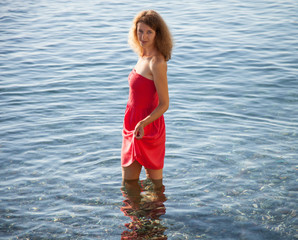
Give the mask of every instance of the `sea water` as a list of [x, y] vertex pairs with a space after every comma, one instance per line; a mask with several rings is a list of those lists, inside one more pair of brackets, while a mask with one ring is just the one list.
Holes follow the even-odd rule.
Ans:
[[[143, 239], [153, 229], [160, 229], [158, 238], [179, 239], [298, 239], [297, 230], [298, 107], [298, 54], [297, 2], [292, 0], [212, 1], [163, 1], [152, 3], [145, 1], [90, 1], [60, 1], [17, 1], [4, 0], [0, 4], [0, 227], [0, 239], [120, 239], [128, 232], [136, 235], [139, 230], [132, 227], [135, 220], [143, 231]], [[141, 194], [143, 206], [132, 217], [121, 210], [128, 201], [121, 187], [121, 171], [120, 160], [122, 123], [128, 94], [127, 77], [138, 57], [127, 45], [127, 35], [134, 16], [143, 9], [155, 9], [162, 15], [171, 30], [175, 43], [172, 58], [168, 63], [168, 75], [170, 107], [165, 116], [167, 131], [166, 155], [163, 181], [165, 198], [156, 205], [156, 196], [144, 187]], [[158, 218], [149, 219], [144, 210], [164, 206]], [[146, 224], [153, 224], [153, 228], [144, 228]], [[146, 178], [142, 172], [141, 181]]]

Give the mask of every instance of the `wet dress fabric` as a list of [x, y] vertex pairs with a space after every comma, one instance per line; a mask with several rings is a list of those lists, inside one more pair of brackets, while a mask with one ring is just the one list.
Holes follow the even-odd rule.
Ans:
[[123, 167], [127, 167], [132, 164], [135, 160], [137, 161], [146, 168], [151, 169], [162, 169], [164, 165], [165, 147], [166, 134], [165, 129], [165, 124], [163, 115], [151, 123], [144, 127], [144, 135], [142, 139], [136, 139], [133, 134], [136, 124], [152, 113], [152, 111], [158, 106], [158, 95], [155, 86], [154, 81], [147, 78], [137, 73], [135, 69], [133, 69], [128, 78], [130, 90], [124, 118], [122, 135], [123, 135], [121, 158], [121, 164]]

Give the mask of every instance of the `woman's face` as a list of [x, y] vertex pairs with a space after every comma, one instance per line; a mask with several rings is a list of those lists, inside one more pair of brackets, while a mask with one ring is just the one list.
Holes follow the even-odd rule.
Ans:
[[155, 41], [156, 32], [150, 27], [144, 23], [141, 22], [137, 24], [137, 33], [138, 41], [139, 41], [141, 46], [144, 47], [154, 47]]

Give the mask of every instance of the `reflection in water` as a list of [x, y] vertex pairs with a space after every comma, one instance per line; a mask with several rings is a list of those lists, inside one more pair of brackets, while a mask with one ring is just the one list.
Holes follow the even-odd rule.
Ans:
[[124, 225], [129, 229], [122, 232], [121, 238], [122, 240], [143, 239], [151, 239], [164, 240], [168, 238], [164, 233], [166, 227], [162, 225], [162, 220], [160, 220], [160, 216], [164, 215], [166, 211], [164, 204], [166, 198], [164, 193], [165, 189], [164, 185], [160, 182], [153, 182], [147, 179], [148, 180], [137, 181], [139, 180], [125, 180], [121, 189], [122, 193], [125, 198], [123, 206], [121, 210], [124, 214], [126, 216], [130, 217], [131, 222]]

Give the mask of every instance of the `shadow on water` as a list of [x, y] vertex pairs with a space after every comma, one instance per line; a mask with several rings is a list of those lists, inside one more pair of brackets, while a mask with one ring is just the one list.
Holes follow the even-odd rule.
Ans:
[[141, 181], [137, 180], [124, 181], [121, 191], [125, 199], [121, 208], [121, 210], [124, 214], [126, 216], [130, 218], [131, 222], [125, 224], [125, 226], [128, 230], [123, 231], [121, 235], [121, 240], [144, 239], [151, 239], [164, 240], [168, 237], [164, 234], [166, 227], [162, 223], [160, 217], [166, 213], [166, 209], [164, 203], [167, 199], [164, 193], [165, 189], [164, 185], [157, 186], [153, 184], [151, 180], [146, 179]]

